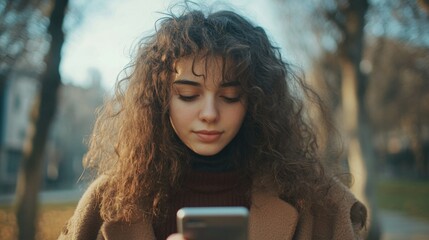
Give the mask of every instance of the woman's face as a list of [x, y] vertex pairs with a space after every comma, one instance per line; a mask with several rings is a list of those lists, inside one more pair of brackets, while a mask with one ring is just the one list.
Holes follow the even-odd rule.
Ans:
[[214, 155], [221, 151], [236, 135], [242, 124], [246, 111], [246, 104], [240, 89], [239, 83], [234, 81], [223, 82], [222, 75], [222, 58], [210, 57], [206, 59], [196, 58], [193, 66], [194, 58], [184, 58], [177, 61], [175, 66], [176, 72], [173, 77], [170, 105], [170, 121], [176, 133], [183, 143], [197, 154], [208, 156]]

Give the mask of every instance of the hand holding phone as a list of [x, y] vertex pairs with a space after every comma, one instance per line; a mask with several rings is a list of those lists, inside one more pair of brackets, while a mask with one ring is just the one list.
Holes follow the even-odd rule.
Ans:
[[183, 234], [184, 237], [189, 240], [247, 240], [248, 236], [248, 210], [244, 207], [190, 207], [180, 209], [177, 213], [177, 225], [179, 233]]

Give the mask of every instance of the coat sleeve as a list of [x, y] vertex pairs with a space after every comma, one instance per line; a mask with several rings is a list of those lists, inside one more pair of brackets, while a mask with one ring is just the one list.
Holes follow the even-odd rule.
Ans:
[[350, 217], [353, 227], [354, 232], [357, 236], [361, 236], [362, 235], [366, 232], [367, 220], [367, 209], [361, 202], [357, 201], [352, 205], [350, 212]]
[[333, 227], [332, 229], [333, 239], [364, 239], [366, 232], [367, 210], [365, 206], [351, 193], [347, 187], [337, 180], [334, 180], [330, 190], [327, 197], [331, 200], [332, 206]]
[[99, 201], [98, 200], [97, 194], [103, 181], [101, 177], [92, 183], [88, 188], [80, 200], [77, 206], [73, 215], [66, 224], [63, 228], [61, 233], [58, 239], [61, 240], [92, 240], [96, 239], [103, 221], [100, 215]]
[[314, 207], [310, 210], [305, 211], [300, 214], [300, 218], [297, 230], [293, 239], [297, 239], [340, 240], [351, 240], [364, 239], [366, 232], [367, 211], [365, 206], [359, 201], [354, 196], [345, 185], [334, 179], [328, 192], [325, 197], [325, 206], [318, 206]]

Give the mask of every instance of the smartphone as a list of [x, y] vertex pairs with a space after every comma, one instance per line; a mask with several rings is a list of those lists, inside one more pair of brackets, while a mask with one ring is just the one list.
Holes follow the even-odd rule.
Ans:
[[177, 213], [177, 222], [178, 232], [182, 234], [186, 239], [193, 240], [217, 240], [221, 239], [226, 240], [248, 240], [248, 210], [244, 207], [186, 207], [180, 209]]

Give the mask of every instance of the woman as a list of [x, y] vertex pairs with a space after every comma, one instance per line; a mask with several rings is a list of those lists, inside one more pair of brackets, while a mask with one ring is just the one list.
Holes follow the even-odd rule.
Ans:
[[144, 39], [141, 43], [130, 76], [118, 83], [115, 98], [106, 103], [99, 116], [90, 141], [89, 150], [84, 159], [87, 167], [96, 169], [98, 178], [92, 183], [80, 201], [73, 216], [63, 230], [60, 239], [164, 239], [183, 239], [176, 232], [176, 211], [182, 207], [203, 206], [246, 206], [250, 211], [249, 239], [356, 239], [361, 237], [366, 219], [366, 210], [341, 183], [326, 174], [319, 158], [315, 133], [305, 114], [304, 97], [319, 99], [291, 70], [289, 64], [283, 61], [278, 48], [272, 45], [263, 29], [254, 25], [240, 15], [230, 11], [221, 11], [208, 14], [188, 7], [183, 13], [162, 18], [155, 34]]

